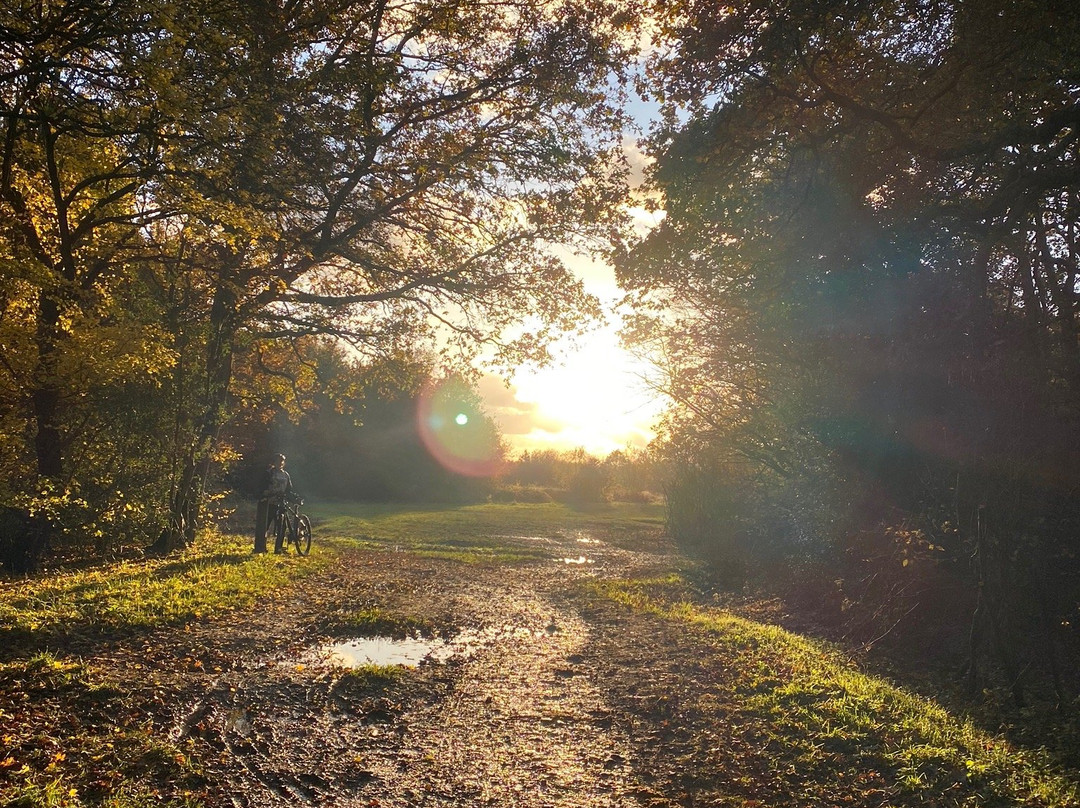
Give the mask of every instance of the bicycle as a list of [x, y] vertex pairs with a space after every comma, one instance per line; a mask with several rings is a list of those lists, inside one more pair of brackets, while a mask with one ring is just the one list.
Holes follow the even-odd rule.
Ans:
[[304, 500], [299, 496], [290, 494], [277, 506], [277, 511], [274, 518], [274, 535], [277, 540], [276, 544], [286, 551], [290, 545], [294, 547], [297, 553], [302, 556], [306, 556], [310, 551], [312, 540], [311, 522], [307, 516], [299, 512], [299, 508], [304, 504]]

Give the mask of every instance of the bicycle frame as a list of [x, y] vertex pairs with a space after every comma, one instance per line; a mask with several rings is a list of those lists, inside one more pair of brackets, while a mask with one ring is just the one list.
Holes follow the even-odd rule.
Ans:
[[274, 526], [275, 548], [280, 547], [283, 552], [287, 550], [289, 545], [293, 546], [299, 555], [307, 555], [310, 550], [311, 540], [311, 531], [310, 522], [306, 515], [302, 514], [299, 509], [303, 504], [303, 499], [299, 497], [287, 497], [275, 505]]

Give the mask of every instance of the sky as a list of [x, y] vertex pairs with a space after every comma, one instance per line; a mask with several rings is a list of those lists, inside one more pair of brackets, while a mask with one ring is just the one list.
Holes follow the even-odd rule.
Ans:
[[[478, 387], [488, 412], [496, 421], [512, 453], [549, 449], [562, 451], [580, 448], [602, 458], [614, 450], [645, 447], [655, 434], [652, 427], [663, 409], [663, 401], [648, 389], [649, 366], [620, 347], [618, 336], [619, 318], [614, 306], [623, 294], [616, 283], [613, 269], [606, 264], [567, 252], [559, 255], [583, 282], [587, 290], [599, 299], [607, 312], [608, 323], [575, 340], [567, 338], [554, 345], [555, 363], [542, 369], [522, 368], [508, 381], [493, 375], [483, 376]], [[631, 143], [627, 153], [639, 178], [643, 158]], [[643, 211], [634, 213], [645, 227], [656, 222]]]
[[652, 427], [664, 404], [646, 385], [649, 368], [619, 346], [616, 323], [610, 323], [588, 334], [575, 344], [565, 340], [555, 347], [556, 361], [546, 368], [519, 370], [508, 383], [500, 377], [489, 375], [480, 380], [479, 389], [488, 412], [496, 421], [512, 453], [545, 449], [568, 450], [580, 447], [601, 458], [614, 450], [645, 447], [655, 434]]

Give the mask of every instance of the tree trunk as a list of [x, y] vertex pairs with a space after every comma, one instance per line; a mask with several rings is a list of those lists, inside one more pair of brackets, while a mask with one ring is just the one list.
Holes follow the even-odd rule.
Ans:
[[[39, 295], [36, 331], [37, 363], [30, 395], [35, 429], [34, 442], [37, 475], [40, 481], [62, 486], [65, 465], [62, 421], [63, 401], [57, 375], [58, 342], [61, 307], [55, 299], [43, 291]], [[4, 553], [14, 559], [13, 568], [20, 572], [28, 572], [35, 569], [48, 548], [53, 532], [53, 525], [44, 513], [33, 515], [27, 514], [24, 528], [13, 533], [13, 539], [17, 545]]]
[[40, 295], [37, 328], [37, 365], [31, 398], [36, 429], [34, 442], [38, 475], [45, 479], [59, 481], [63, 474], [63, 446], [60, 420], [61, 408], [61, 396], [57, 381], [56, 365], [58, 350], [57, 342], [60, 317], [60, 308], [56, 300], [44, 292]]
[[202, 509], [204, 492], [218, 435], [227, 417], [228, 392], [231, 381], [234, 344], [240, 320], [238, 299], [230, 282], [221, 283], [215, 296], [211, 312], [211, 335], [206, 354], [206, 385], [202, 401], [202, 411], [197, 420], [191, 442], [183, 462], [183, 469], [173, 495], [168, 524], [150, 550], [165, 553], [174, 551], [190, 545], [202, 524]]

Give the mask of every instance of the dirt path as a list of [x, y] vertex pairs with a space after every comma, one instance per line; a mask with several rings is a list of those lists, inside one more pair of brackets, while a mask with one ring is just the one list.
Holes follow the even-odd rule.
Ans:
[[[459, 678], [446, 698], [403, 715], [399, 749], [372, 749], [373, 772], [386, 787], [386, 805], [461, 805], [463, 800], [480, 805], [561, 806], [634, 805], [618, 795], [625, 791], [627, 743], [613, 727], [612, 714], [583, 664], [582, 651], [590, 630], [577, 614], [520, 589], [502, 601], [503, 613], [512, 616], [511, 628], [492, 646], [458, 667]], [[496, 592], [488, 600], [499, 602]]]
[[[546, 808], [670, 804], [640, 781], [641, 755], [629, 733], [640, 731], [623, 704], [611, 703], [610, 677], [643, 673], [622, 670], [610, 644], [611, 621], [587, 606], [579, 585], [588, 576], [618, 576], [659, 563], [657, 556], [632, 552], [578, 533], [543, 539], [522, 537], [532, 548], [541, 541], [548, 560], [521, 566], [480, 566], [418, 558], [406, 553], [349, 551], [330, 570], [303, 581], [295, 590], [258, 610], [178, 632], [162, 632], [136, 647], [118, 647], [104, 657], [105, 674], [131, 688], [171, 740], [187, 745], [210, 774], [210, 801], [239, 806], [311, 805], [392, 806], [490, 805]], [[326, 619], [365, 607], [466, 633], [471, 646], [443, 662], [421, 664], [397, 679], [377, 683], [321, 662], [311, 650], [325, 640]], [[620, 643], [655, 645], [654, 627], [619, 620]]]
[[[585, 585], [590, 579], [651, 578], [634, 589], [667, 604], [697, 596], [700, 613], [715, 605], [665, 573], [686, 563], [675, 555], [629, 550], [656, 545], [624, 534], [605, 536], [565, 533], [544, 537], [499, 537], [499, 542], [529, 548], [530, 563], [474, 564], [403, 552], [342, 546], [323, 568], [293, 556], [265, 559], [268, 564], [307, 565], [311, 574], [254, 608], [145, 634], [103, 636], [77, 632], [68, 637], [60, 667], [12, 666], [6, 717], [44, 693], [18, 755], [49, 767], [70, 753], [87, 791], [110, 795], [127, 770], [149, 773], [131, 786], [140, 790], [131, 804], [184, 799], [212, 807], [341, 806], [371, 808], [494, 806], [513, 808], [837, 808], [1078, 805], [1014, 785], [1009, 768], [995, 780], [970, 777], [967, 757], [957, 758], [932, 735], [910, 737], [887, 720], [890, 711], [828, 676], [811, 681], [809, 655], [761, 640], [757, 633], [714, 629], [620, 605]], [[330, 665], [327, 644], [378, 633], [400, 636], [420, 626], [439, 658], [408, 668]], [[55, 742], [64, 732], [84, 745]], [[0, 753], [0, 768], [19, 762]], [[453, 555], [449, 543], [434, 551]]]

